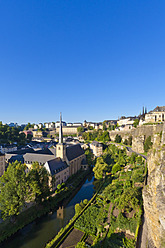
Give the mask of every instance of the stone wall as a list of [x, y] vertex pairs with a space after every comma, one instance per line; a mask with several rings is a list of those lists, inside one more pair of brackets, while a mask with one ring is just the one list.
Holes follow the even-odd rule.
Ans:
[[162, 131], [163, 131], [163, 124], [157, 124], [155, 125], [147, 125], [139, 126], [136, 128], [131, 129], [127, 131], [111, 131], [109, 132], [110, 138], [113, 142], [114, 141], [117, 134], [121, 136], [123, 141], [131, 136], [132, 136], [132, 149], [137, 152], [142, 153], [144, 153], [144, 143], [145, 139], [149, 136], [153, 137], [154, 134], [159, 133]]
[[165, 148], [164, 143], [165, 145], [165, 130], [161, 140], [161, 135], [155, 134], [153, 140], [153, 147], [148, 156], [148, 175], [147, 186], [143, 189], [143, 193], [144, 211], [145, 213], [148, 232], [147, 237], [148, 235], [148, 248], [161, 248], [165, 247]]

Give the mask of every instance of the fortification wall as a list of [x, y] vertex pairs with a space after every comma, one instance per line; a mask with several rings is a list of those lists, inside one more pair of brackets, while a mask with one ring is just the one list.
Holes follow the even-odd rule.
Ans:
[[121, 136], [123, 141], [131, 136], [132, 136], [132, 149], [137, 152], [142, 153], [144, 153], [144, 145], [145, 139], [149, 136], [153, 137], [153, 135], [161, 132], [162, 130], [163, 132], [163, 124], [158, 124], [154, 125], [147, 125], [139, 126], [136, 128], [131, 129], [127, 131], [109, 131], [110, 138], [113, 142], [114, 141], [117, 134]]

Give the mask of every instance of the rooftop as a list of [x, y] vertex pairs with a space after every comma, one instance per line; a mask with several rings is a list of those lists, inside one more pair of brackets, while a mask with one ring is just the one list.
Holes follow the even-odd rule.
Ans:
[[81, 148], [80, 144], [75, 144], [77, 145], [71, 145], [73, 146], [66, 147], [66, 155], [68, 160], [70, 161], [84, 154], [84, 150]]

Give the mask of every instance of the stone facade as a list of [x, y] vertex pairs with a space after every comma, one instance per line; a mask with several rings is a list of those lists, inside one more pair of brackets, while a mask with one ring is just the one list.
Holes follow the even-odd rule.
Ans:
[[145, 122], [148, 123], [164, 122], [165, 120], [165, 106], [159, 107], [158, 105], [154, 110], [149, 112], [149, 113], [145, 115]]
[[[62, 130], [63, 128], [63, 134], [66, 135], [77, 134], [77, 128], [80, 126], [63, 126]], [[59, 128], [56, 128], [56, 133], [59, 133]]]

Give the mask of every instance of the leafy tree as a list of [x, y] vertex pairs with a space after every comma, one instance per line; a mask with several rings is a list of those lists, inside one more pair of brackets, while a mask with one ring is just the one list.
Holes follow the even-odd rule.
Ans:
[[8, 144], [6, 145], [16, 143], [18, 145], [25, 145], [27, 141], [26, 139], [26, 135], [23, 133], [19, 131], [21, 131], [21, 127], [10, 127], [7, 125], [3, 125], [1, 122], [0, 129], [0, 144]]
[[135, 128], [139, 125], [139, 119], [135, 119], [133, 125]]
[[75, 214], [78, 215], [82, 210], [82, 208], [78, 202], [75, 206]]
[[126, 138], [123, 143], [123, 144], [128, 145], [128, 140]]
[[122, 137], [121, 136], [117, 134], [115, 138], [115, 142], [117, 143], [121, 143], [122, 139]]
[[93, 132], [84, 132], [82, 136], [83, 136], [84, 140], [92, 141], [94, 140], [101, 141], [105, 142], [110, 140], [109, 133], [110, 132], [106, 131], [98, 130], [99, 131], [94, 130]]
[[29, 123], [25, 126], [24, 130], [29, 130], [30, 128], [34, 128], [34, 124]]
[[121, 166], [117, 163], [112, 167], [112, 174], [116, 174], [115, 173], [121, 170]]
[[33, 162], [32, 167], [28, 174], [29, 194], [30, 192], [31, 194], [31, 198], [35, 198], [33, 199], [38, 203], [40, 203], [47, 198], [50, 194], [49, 180], [49, 176], [48, 172], [44, 166], [39, 164], [38, 162]]
[[137, 156], [139, 156], [135, 153], [132, 153], [130, 157], [130, 162], [131, 164], [135, 164]]
[[79, 241], [75, 247], [76, 248], [87, 248], [88, 247], [85, 243], [84, 241], [80, 241], [80, 243]]
[[95, 176], [96, 179], [100, 179], [103, 178], [104, 173], [107, 169], [108, 166], [104, 161], [102, 157], [98, 157], [96, 161], [95, 167], [93, 169]]
[[121, 197], [120, 196], [120, 201], [118, 207], [120, 209], [127, 211], [131, 211], [132, 209], [136, 209], [138, 207], [140, 194], [139, 193], [138, 189], [136, 188], [126, 188], [123, 193]]
[[19, 214], [25, 205], [25, 202], [28, 198], [28, 182], [27, 177], [25, 173], [26, 166], [17, 161], [12, 164], [9, 164], [7, 171], [5, 171], [3, 176], [0, 179], [0, 210], [2, 211], [2, 215], [3, 219], [4, 219], [10, 216], [14, 216]]
[[148, 137], [147, 137], [144, 143], [144, 151], [147, 152], [148, 152], [148, 150], [152, 147], [153, 143], [151, 141], [151, 136], [150, 136]]
[[141, 156], [137, 156], [136, 159], [137, 164], [142, 164], [143, 162], [143, 158]]
[[32, 139], [33, 135], [29, 134], [27, 134], [27, 142], [30, 143]]
[[106, 131], [107, 129], [105, 122], [103, 122], [103, 130]]
[[81, 126], [77, 128], [77, 130], [78, 134], [82, 134], [80, 133], [84, 132], [84, 127]]
[[88, 130], [94, 130], [94, 127], [92, 126], [88, 126]]
[[90, 166], [94, 164], [94, 156], [91, 150], [89, 148], [87, 149], [86, 149], [85, 153], [87, 161], [87, 164]]

